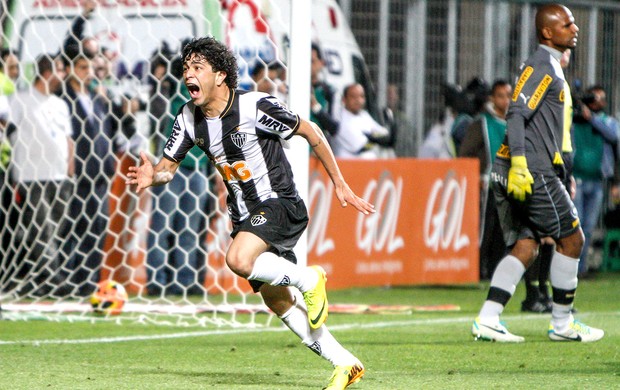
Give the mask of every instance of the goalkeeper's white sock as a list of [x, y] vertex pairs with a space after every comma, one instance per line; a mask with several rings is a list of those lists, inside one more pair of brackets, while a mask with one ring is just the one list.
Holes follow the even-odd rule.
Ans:
[[352, 365], [360, 361], [347, 350], [333, 337], [324, 324], [316, 330], [312, 330], [309, 325], [306, 308], [296, 299], [295, 304], [284, 314], [280, 318], [302, 341], [303, 344], [318, 355], [327, 360], [334, 366], [341, 365]]
[[550, 280], [553, 291], [552, 318], [551, 322], [554, 329], [558, 332], [562, 332], [567, 329], [572, 319], [571, 311], [573, 306], [573, 302], [578, 282], [578, 269], [579, 259], [571, 258], [556, 251], [553, 256], [550, 268]]
[[505, 306], [516, 290], [516, 286], [525, 272], [525, 268], [519, 259], [511, 255], [507, 255], [497, 266], [493, 275], [487, 299], [483, 305], [479, 314], [479, 318], [494, 321], [498, 320]]
[[317, 272], [307, 267], [299, 266], [271, 252], [264, 252], [258, 256], [248, 280], [256, 280], [267, 283], [273, 286], [293, 286], [298, 288], [301, 292], [305, 292], [315, 287], [318, 281], [319, 276]]

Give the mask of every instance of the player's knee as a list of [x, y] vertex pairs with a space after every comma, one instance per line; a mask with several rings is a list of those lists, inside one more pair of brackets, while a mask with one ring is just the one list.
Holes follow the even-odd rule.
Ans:
[[538, 254], [539, 246], [535, 240], [531, 239], [518, 240], [516, 244], [511, 250], [511, 254], [517, 258], [523, 263], [526, 268], [530, 266], [536, 258]]
[[579, 258], [582, 252], [585, 240], [585, 238], [582, 230], [580, 228], [578, 231], [571, 235], [560, 240], [559, 241], [557, 250], [561, 253], [567, 256], [574, 258]]
[[226, 255], [226, 262], [231, 271], [240, 276], [244, 278], [248, 278], [252, 273], [253, 263], [248, 256], [244, 255], [243, 251], [231, 246], [229, 250]]

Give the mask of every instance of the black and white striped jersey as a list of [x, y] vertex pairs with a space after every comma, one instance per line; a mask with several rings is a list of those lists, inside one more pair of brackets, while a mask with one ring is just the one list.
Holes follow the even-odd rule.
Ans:
[[175, 162], [183, 160], [190, 149], [195, 145], [202, 149], [220, 173], [228, 190], [228, 210], [233, 223], [237, 223], [247, 218], [251, 210], [259, 203], [267, 199], [282, 197], [295, 199], [298, 195], [294, 182], [291, 167], [285, 155], [281, 141], [288, 139], [294, 135], [300, 124], [300, 118], [283, 106], [276, 98], [264, 93], [236, 90], [231, 92], [227, 106], [218, 118], [206, 118], [201, 109], [190, 101], [182, 107], [176, 117], [171, 134], [164, 148], [164, 157]]

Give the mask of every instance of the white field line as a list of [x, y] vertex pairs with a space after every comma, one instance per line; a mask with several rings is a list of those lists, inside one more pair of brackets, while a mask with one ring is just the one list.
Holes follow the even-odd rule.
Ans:
[[[52, 339], [0, 341], [0, 345], [32, 345], [69, 344], [93, 344], [156, 340], [211, 336], [216, 335], [224, 335], [266, 332], [275, 332], [290, 331], [285, 327], [272, 327], [270, 328], [230, 329], [197, 331], [193, 332], [180, 332], [167, 334], [153, 335], [143, 335], [74, 339]], [[369, 329], [399, 327], [418, 325], [435, 325], [444, 324], [467, 323], [473, 321], [473, 317], [469, 316], [467, 317], [428, 319], [423, 319], [399, 321], [387, 321], [372, 323], [352, 323], [329, 326], [329, 330]], [[516, 319], [520, 320], [539, 319], [543, 319], [546, 317], [536, 314], [529, 315], [508, 315], [501, 317], [504, 319]], [[604, 313], [582, 313], [580, 317], [599, 315]], [[620, 313], [605, 313], [616, 315]]]

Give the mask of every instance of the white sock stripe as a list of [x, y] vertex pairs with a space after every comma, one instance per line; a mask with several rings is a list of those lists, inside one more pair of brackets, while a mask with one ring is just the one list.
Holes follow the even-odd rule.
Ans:
[[516, 289], [516, 286], [525, 272], [525, 268], [521, 261], [514, 256], [508, 255], [502, 259], [495, 269], [491, 282], [491, 287], [496, 287], [506, 291], [513, 295]]

